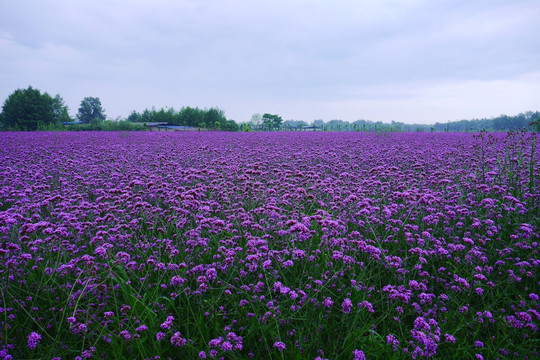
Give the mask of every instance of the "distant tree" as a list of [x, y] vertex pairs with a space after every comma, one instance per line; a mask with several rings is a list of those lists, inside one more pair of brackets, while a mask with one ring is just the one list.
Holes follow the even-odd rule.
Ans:
[[85, 97], [81, 102], [81, 104], [78, 110], [77, 118], [80, 122], [85, 123], [89, 123], [95, 119], [102, 121], [106, 119], [99, 97]]
[[[69, 116], [68, 109], [62, 97], [58, 94], [53, 98], [51, 98], [52, 109], [54, 117], [55, 118], [54, 123], [57, 123], [70, 122], [74, 120]], [[49, 96], [46, 92], [44, 96]]]
[[273, 114], [265, 113], [262, 117], [262, 121], [263, 127], [269, 130], [275, 129], [279, 129], [283, 121], [281, 117], [275, 114]]
[[301, 120], [297, 120], [289, 119], [291, 120], [287, 120], [283, 121], [282, 125], [284, 129], [285, 128], [291, 130], [301, 130], [304, 126], [308, 126], [308, 125], [305, 121]]
[[313, 126], [320, 127], [318, 128], [323, 128], [325, 126], [325, 122], [321, 119], [318, 119], [313, 121]]
[[256, 113], [254, 114], [253, 114], [249, 122], [249, 123], [251, 126], [256, 128], [262, 125], [262, 116], [260, 113]]
[[204, 117], [205, 113], [204, 110], [197, 108], [185, 107], [179, 112], [178, 116], [178, 120], [179, 124], [182, 124], [188, 126], [197, 127], [201, 127], [200, 123], [204, 123]]
[[268, 130], [272, 130], [272, 123], [273, 115], [266, 113], [262, 116], [262, 125], [264, 129]]
[[134, 110], [134, 111], [131, 112], [127, 119], [127, 121], [132, 122], [139, 122], [140, 116], [140, 114]]
[[150, 110], [146, 108], [145, 109], [141, 114], [139, 118], [139, 121], [146, 123], [154, 122], [155, 109]]
[[154, 112], [153, 121], [157, 122], [166, 123], [175, 123], [175, 112], [173, 108], [169, 108], [167, 109], [161, 108], [160, 110], [156, 111], [154, 109]]
[[540, 132], [540, 117], [538, 117], [530, 122], [529, 125], [533, 133], [537, 133]]
[[2, 113], [0, 117], [4, 127], [8, 129], [19, 130], [37, 130], [41, 128], [46, 128], [47, 126], [57, 124], [62, 121], [70, 121], [68, 110], [64, 103], [63, 99], [58, 95], [53, 98], [46, 92], [42, 94], [40, 91], [29, 86], [26, 90], [18, 89], [13, 92], [5, 101], [2, 108]]
[[225, 126], [223, 128], [224, 130], [231, 131], [239, 131], [240, 129], [239, 125], [233, 120], [228, 120], [225, 122]]
[[226, 121], [226, 119], [223, 111], [217, 108], [209, 108], [204, 115], [204, 119], [205, 127], [209, 129], [214, 128], [216, 128], [215, 124], [217, 123], [221, 125], [225, 125]]

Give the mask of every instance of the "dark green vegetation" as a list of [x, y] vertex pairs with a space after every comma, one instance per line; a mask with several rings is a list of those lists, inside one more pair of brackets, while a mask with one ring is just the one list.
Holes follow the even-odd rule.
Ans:
[[187, 106], [178, 111], [173, 108], [162, 108], [157, 111], [154, 107], [150, 110], [146, 109], [141, 113], [134, 111], [128, 116], [127, 120], [136, 123], [167, 123], [171, 125], [175, 125], [195, 127], [208, 129], [232, 131], [236, 131], [240, 128], [234, 120], [227, 120], [222, 110], [213, 107], [207, 110], [200, 109], [196, 107], [194, 108]]
[[77, 118], [79, 122], [87, 124], [91, 122], [92, 120], [105, 121], [106, 117], [104, 113], [104, 109], [102, 107], [100, 99], [95, 97], [85, 97], [82, 101], [78, 111]]
[[[322, 120], [315, 120], [312, 124], [320, 129], [326, 131], [345, 131], [384, 132], [478, 132], [483, 130], [488, 131], [504, 132], [512, 130], [530, 130], [532, 122], [540, 118], [540, 111], [528, 111], [514, 116], [503, 115], [493, 118], [489, 118], [456, 121], [444, 123], [436, 123], [431, 125], [421, 124], [410, 124], [399, 122], [384, 123], [380, 121], [358, 120], [351, 123], [340, 120], [332, 120], [325, 122]], [[283, 122], [283, 128], [293, 130], [308, 126], [307, 121], [287, 120]]]
[[25, 90], [17, 89], [5, 100], [0, 115], [0, 130], [21, 130], [25, 131], [46, 130], [106, 130], [147, 130], [146, 124], [153, 123], [167, 124], [169, 126], [184, 126], [202, 129], [225, 131], [272, 131], [276, 130], [293, 131], [306, 130], [335, 131], [386, 132], [454, 132], [503, 131], [518, 130], [535, 131], [540, 120], [540, 111], [529, 111], [513, 116], [502, 115], [489, 119], [463, 120], [445, 123], [437, 123], [433, 125], [417, 124], [409, 124], [398, 122], [384, 123], [380, 121], [358, 120], [351, 123], [341, 120], [314, 120], [311, 125], [304, 121], [291, 119], [283, 121], [282, 117], [276, 114], [254, 114], [248, 123], [239, 124], [225, 117], [224, 111], [216, 107], [201, 110], [197, 107], [184, 107], [177, 111], [173, 108], [147, 109], [141, 112], [132, 111], [126, 119], [106, 120], [105, 112], [98, 97], [86, 97], [82, 100], [75, 119], [70, 117], [68, 109], [60, 95], [53, 97], [30, 86]]
[[38, 89], [31, 88], [31, 86], [24, 90], [18, 89], [7, 98], [4, 102], [0, 116], [0, 120], [2, 127], [8, 130], [44, 130], [61, 122], [70, 120], [67, 109], [62, 98], [58, 94], [53, 98], [46, 92], [42, 94]]

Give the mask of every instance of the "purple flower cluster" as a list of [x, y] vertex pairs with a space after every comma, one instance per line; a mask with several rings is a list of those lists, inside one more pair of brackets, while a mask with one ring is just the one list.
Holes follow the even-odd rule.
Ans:
[[33, 332], [31, 333], [30, 333], [27, 340], [28, 346], [28, 348], [32, 349], [32, 350], [36, 348], [39, 343], [41, 342], [42, 338], [38, 333], [34, 332]]
[[451, 358], [458, 349], [470, 349], [469, 358], [504, 356], [535, 358], [539, 353], [533, 346], [540, 323], [538, 267], [540, 159], [530, 134], [508, 134], [224, 133], [99, 133], [0, 133], [0, 279], [3, 301], [0, 305], [0, 327], [9, 338], [1, 338], [3, 357], [24, 358], [35, 349], [63, 357], [73, 357], [66, 345], [77, 341], [97, 346], [79, 354], [81, 358], [105, 356], [120, 343], [129, 358], [148, 356], [199, 358], [262, 358], [278, 351], [286, 358], [337, 358], [347, 351], [349, 358]]

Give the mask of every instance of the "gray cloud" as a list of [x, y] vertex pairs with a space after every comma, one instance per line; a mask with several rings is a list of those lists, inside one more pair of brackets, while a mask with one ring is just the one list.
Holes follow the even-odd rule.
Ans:
[[[133, 109], [140, 110], [152, 106], [219, 106], [229, 118], [245, 122], [253, 112], [278, 112], [285, 118], [313, 119], [324, 118], [389, 120], [434, 122], [477, 116], [493, 116], [502, 112], [510, 114], [537, 108], [540, 99], [531, 93], [537, 88], [530, 80], [540, 73], [539, 3], [535, 0], [507, 1], [243, 1], [32, 1], [21, 1], [0, 3], [0, 98], [5, 99], [16, 88], [31, 85], [45, 91], [62, 94], [74, 114], [84, 96], [100, 96], [109, 116], [126, 115]], [[522, 96], [507, 93], [502, 99], [500, 87], [504, 84]], [[483, 94], [474, 93], [475, 103], [471, 103], [469, 89], [480, 89]]]

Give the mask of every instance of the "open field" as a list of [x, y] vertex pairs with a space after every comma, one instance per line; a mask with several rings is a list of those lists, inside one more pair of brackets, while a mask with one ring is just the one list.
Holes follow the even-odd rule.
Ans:
[[538, 269], [540, 156], [531, 134], [373, 133], [120, 133], [0, 133], [0, 358], [133, 358], [316, 359], [483, 359], [531, 359], [539, 357], [540, 294]]

